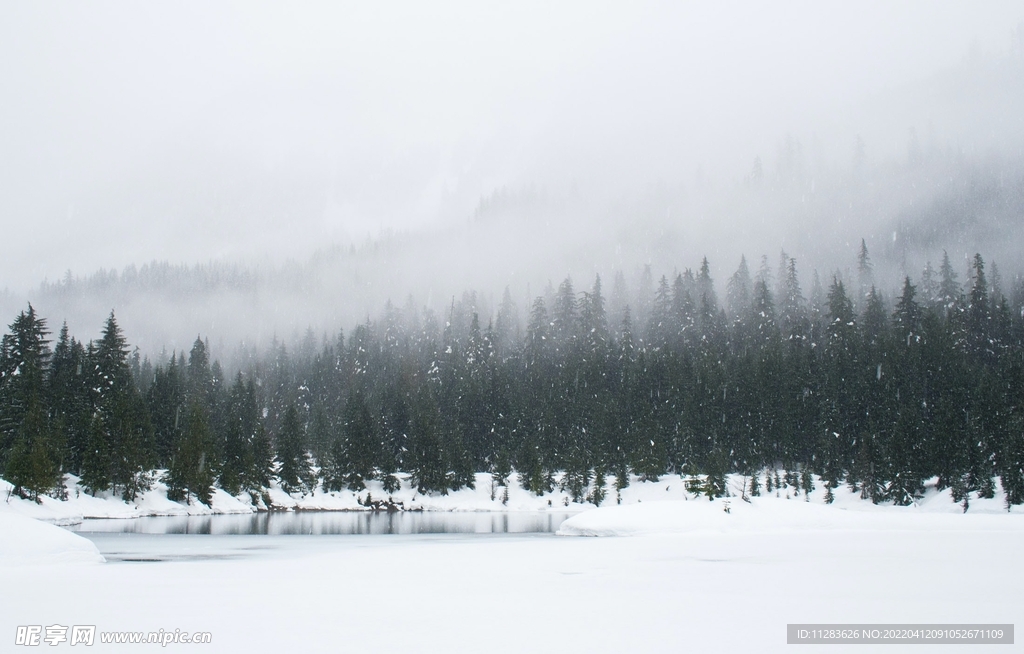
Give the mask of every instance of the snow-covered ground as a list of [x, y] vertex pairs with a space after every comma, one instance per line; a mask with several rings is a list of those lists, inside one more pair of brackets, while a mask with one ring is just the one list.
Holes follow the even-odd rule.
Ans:
[[160, 515], [202, 515], [232, 513], [248, 513], [255, 510], [252, 506], [220, 489], [214, 491], [211, 505], [180, 503], [167, 499], [167, 486], [161, 481], [154, 482], [151, 490], [141, 493], [134, 502], [126, 502], [119, 496], [108, 491], [93, 496], [80, 487], [78, 478], [73, 475], [67, 475], [68, 500], [63, 501], [40, 495], [38, 503], [23, 499], [11, 494], [12, 485], [0, 478], [0, 512], [8, 511], [62, 525], [76, 524], [86, 518], [131, 518]]
[[[160, 480], [155, 481], [150, 490], [140, 493], [134, 502], [127, 502], [109, 491], [93, 496], [79, 486], [78, 477], [67, 475], [68, 500], [62, 501], [42, 496], [39, 503], [28, 501], [11, 494], [12, 485], [0, 478], [0, 512], [9, 511], [58, 524], [76, 524], [86, 518], [134, 518], [148, 516], [173, 516], [251, 513], [260, 510], [367, 511], [371, 502], [390, 500], [405, 510], [430, 511], [493, 511], [582, 510], [594, 507], [590, 503], [578, 504], [571, 502], [568, 494], [557, 489], [539, 497], [515, 484], [506, 487], [492, 486], [490, 474], [478, 473], [475, 488], [466, 488], [447, 494], [420, 495], [409, 483], [407, 475], [399, 474], [403, 486], [396, 493], [385, 493], [380, 481], [370, 480], [363, 491], [324, 492], [321, 488], [307, 494], [288, 494], [275, 483], [266, 492], [270, 506], [265, 503], [263, 497], [257, 497], [255, 503], [245, 494], [234, 497], [220, 489], [215, 489], [210, 505], [172, 501], [167, 498], [167, 486]], [[623, 501], [631, 502], [657, 495], [662, 489], [641, 484], [623, 491]], [[676, 490], [682, 491], [682, 482], [676, 484]], [[615, 502], [615, 493], [612, 489], [610, 501]]]
[[[216, 652], [342, 651], [475, 652], [786, 651], [786, 623], [1012, 623], [1024, 614], [1024, 567], [1020, 563], [1024, 516], [1004, 509], [999, 498], [972, 501], [969, 513], [933, 490], [915, 507], [875, 506], [840, 488], [833, 505], [824, 505], [819, 488], [809, 498], [774, 493], [746, 502], [737, 497], [712, 501], [685, 495], [682, 482], [676, 477], [628, 487], [619, 506], [613, 492], [606, 506], [580, 513], [563, 523], [561, 534], [596, 534], [616, 537], [580, 538], [546, 534], [395, 536], [176, 536], [190, 551], [167, 562], [94, 564], [84, 555], [78, 563], [0, 566], [0, 642], [12, 643], [16, 625], [96, 625], [98, 631], [212, 631], [213, 644], [204, 648]], [[9, 547], [1, 554], [16, 562], [35, 546], [57, 547], [58, 528], [20, 519], [0, 511], [0, 538]], [[119, 546], [134, 547], [166, 536], [120, 535]], [[472, 497], [490, 503], [490, 488], [477, 488]], [[123, 651], [125, 646], [97, 644], [94, 651]], [[871, 646], [871, 651], [906, 651], [895, 646]], [[980, 647], [956, 646], [956, 652], [989, 651]], [[76, 548], [87, 541], [67, 532]], [[27, 543], [21, 554], [9, 542]]]
[[[390, 494], [385, 492], [379, 481], [371, 480], [363, 491], [324, 492], [321, 488], [302, 495], [285, 493], [276, 483], [266, 493], [274, 510], [366, 511], [370, 501], [391, 500], [406, 510], [441, 511], [584, 511], [597, 508], [590, 502], [574, 503], [567, 493], [557, 488], [541, 496], [526, 491], [513, 479], [507, 488], [493, 485], [489, 474], [478, 472], [474, 489], [466, 488], [444, 495], [438, 494], [422, 495], [413, 488], [406, 475], [400, 474], [402, 489]], [[68, 475], [68, 501], [62, 501], [42, 496], [38, 504], [11, 495], [11, 485], [0, 478], [0, 512], [9, 511], [57, 524], [75, 524], [86, 518], [134, 518], [146, 516], [171, 516], [229, 514], [245, 514], [268, 508], [261, 497], [255, 503], [245, 494], [234, 497], [220, 489], [215, 490], [211, 504], [175, 502], [167, 498], [167, 486], [158, 479], [131, 504], [109, 492], [93, 496], [80, 487], [76, 477]], [[674, 475], [666, 475], [656, 482], [640, 482], [634, 477], [630, 485], [618, 493], [609, 483], [601, 506], [663, 501], [692, 501], [697, 498], [686, 492], [684, 480]], [[925, 496], [908, 511], [962, 513], [962, 506], [952, 501], [950, 489], [939, 492], [929, 485]], [[860, 511], [888, 510], [894, 507], [877, 506], [862, 500], [844, 486], [835, 490], [834, 507]], [[997, 484], [996, 497], [989, 499], [970, 498], [969, 513], [1007, 513], [1004, 497]], [[819, 480], [815, 479], [815, 489], [808, 498], [801, 492], [794, 494], [790, 488], [773, 491], [770, 498], [797, 502], [809, 500], [811, 504], [824, 504], [824, 489]], [[729, 487], [734, 496], [742, 494], [745, 478], [733, 475], [729, 479]], [[1024, 506], [1015, 506], [1013, 513], [1024, 513]], [[767, 492], [760, 501], [770, 500]]]

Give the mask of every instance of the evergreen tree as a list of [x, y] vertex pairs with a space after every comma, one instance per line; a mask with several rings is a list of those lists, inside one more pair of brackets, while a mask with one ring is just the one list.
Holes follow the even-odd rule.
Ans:
[[492, 484], [503, 487], [509, 485], [509, 478], [513, 472], [511, 456], [506, 448], [502, 447], [496, 455], [491, 467]]
[[148, 388], [146, 397], [154, 433], [156, 462], [158, 466], [167, 467], [172, 457], [184, 426], [186, 402], [186, 390], [181, 368], [178, 364], [176, 353], [172, 353], [171, 359], [166, 367], [158, 367], [155, 372], [153, 382]]
[[54, 447], [63, 461], [62, 469], [77, 474], [81, 471], [82, 458], [86, 445], [91, 417], [88, 394], [89, 390], [83, 382], [83, 367], [85, 363], [85, 349], [70, 335], [66, 322], [61, 328], [51, 359], [48, 383], [47, 403], [51, 421], [51, 434], [55, 437]]
[[563, 353], [571, 346], [576, 337], [576, 331], [578, 323], [578, 310], [576, 298], [571, 278], [567, 277], [559, 286], [555, 298], [552, 314], [552, 334], [556, 347]]
[[967, 347], [973, 355], [992, 361], [995, 353], [990, 340], [990, 330], [991, 316], [987, 282], [985, 276], [983, 259], [980, 254], [976, 254], [972, 262], [973, 281], [966, 310]]
[[[750, 496], [756, 497], [761, 496], [759, 474], [760, 470], [754, 469], [750, 475], [749, 490]], [[770, 494], [771, 490], [769, 485], [768, 491]]]
[[663, 275], [659, 280], [655, 293], [647, 330], [647, 341], [654, 347], [664, 347], [668, 344], [671, 329], [672, 307], [672, 297], [667, 278]]
[[256, 410], [254, 393], [250, 394], [250, 390], [244, 382], [241, 372], [238, 372], [230, 391], [224, 427], [224, 438], [219, 469], [219, 482], [222, 488], [230, 494], [237, 495], [245, 488], [257, 490], [248, 483], [249, 471], [253, 464], [253, 448], [258, 418]]
[[412, 478], [412, 482], [420, 493], [440, 492], [446, 494], [449, 489], [448, 467], [442, 442], [439, 425], [440, 419], [437, 406], [427, 389], [420, 391], [416, 399], [411, 428], [410, 446], [407, 459], [407, 468]]
[[503, 356], [507, 356], [517, 348], [520, 337], [520, 326], [517, 308], [511, 297], [510, 289], [506, 287], [503, 294], [501, 303], [495, 323], [495, 335], [494, 344], [499, 353]]
[[674, 333], [673, 344], [677, 350], [681, 350], [689, 346], [696, 335], [696, 315], [691, 290], [694, 280], [687, 278], [682, 274], [678, 274], [673, 284], [672, 295], [672, 323], [674, 327]]
[[784, 269], [780, 269], [780, 294], [778, 300], [778, 316], [781, 334], [787, 340], [801, 339], [807, 336], [809, 328], [805, 311], [805, 300], [802, 294], [797, 271], [795, 258], [789, 258]]
[[591, 354], [598, 354], [603, 352], [608, 343], [609, 338], [607, 317], [600, 276], [598, 275], [590, 292], [586, 292], [580, 305], [580, 325], [584, 340], [583, 347], [584, 351]]
[[379, 457], [379, 450], [375, 427], [368, 407], [362, 394], [354, 390], [349, 397], [343, 415], [342, 432], [344, 436], [344, 457], [343, 472], [345, 484], [354, 492], [365, 488], [365, 480], [374, 478], [376, 462]]
[[940, 279], [938, 289], [938, 302], [944, 311], [947, 319], [957, 311], [962, 303], [961, 293], [961, 289], [956, 279], [957, 276], [953, 268], [946, 251], [943, 251], [943, 259], [940, 268]]
[[737, 270], [730, 279], [727, 286], [727, 304], [732, 320], [737, 320], [746, 313], [747, 308], [750, 304], [753, 284], [745, 257], [741, 256], [741, 260]]
[[873, 289], [875, 284], [874, 280], [873, 267], [868, 252], [866, 241], [862, 238], [860, 249], [858, 253], [858, 279], [860, 290], [859, 303], [868, 300], [869, 289]]
[[244, 487], [253, 492], [269, 487], [276, 470], [276, 462], [273, 445], [270, 437], [262, 422], [258, 421], [255, 426], [255, 430], [251, 442], [251, 459], [246, 459], [249, 463], [244, 481]]
[[[146, 473], [153, 461], [153, 447], [152, 428], [147, 409], [132, 378], [128, 357], [127, 341], [111, 312], [93, 354], [93, 376], [94, 436], [105, 445], [97, 447], [94, 464], [108, 467], [107, 477], [115, 490], [120, 490], [125, 500], [133, 501], [138, 492], [148, 489], [150, 480]], [[108, 457], [106, 461], [98, 460], [99, 452], [105, 451]], [[99, 473], [93, 479], [101, 479], [105, 474]], [[92, 487], [96, 490], [106, 490], [102, 487]]]
[[83, 454], [80, 484], [87, 490], [94, 495], [109, 489], [112, 481], [110, 459], [110, 444], [100, 416], [94, 414], [90, 421], [85, 450]]
[[277, 456], [278, 466], [277, 475], [284, 490], [289, 493], [296, 492], [305, 493], [312, 489], [313, 481], [310, 458], [306, 446], [306, 439], [305, 428], [301, 421], [298, 411], [294, 405], [289, 405], [286, 409], [277, 440]]
[[190, 502], [193, 495], [199, 503], [210, 505], [215, 477], [212, 467], [213, 439], [206, 410], [198, 399], [192, 399], [187, 408], [185, 426], [165, 479], [168, 486], [168, 499]]
[[820, 470], [829, 492], [838, 485], [850, 463], [852, 442], [859, 430], [859, 408], [856, 402], [861, 389], [855, 383], [857, 363], [856, 321], [852, 303], [846, 294], [842, 281], [835, 277], [828, 296], [829, 320], [823, 365], [824, 377], [821, 390], [821, 440], [819, 446]]
[[51, 355], [45, 321], [36, 314], [30, 304], [27, 311], [22, 311], [10, 326], [10, 332], [0, 340], [0, 472], [13, 484], [15, 493], [37, 500], [41, 493], [61, 494], [63, 490], [63, 472], [61, 468], [62, 445], [52, 430], [47, 409], [47, 380]]

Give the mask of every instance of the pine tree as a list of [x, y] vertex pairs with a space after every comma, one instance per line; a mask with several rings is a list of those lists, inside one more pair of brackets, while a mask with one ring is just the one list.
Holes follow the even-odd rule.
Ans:
[[146, 472], [152, 463], [153, 443], [151, 424], [146, 406], [131, 375], [126, 340], [111, 311], [93, 355], [93, 405], [97, 422], [94, 426], [105, 443], [111, 484], [115, 489], [119, 488], [125, 501], [133, 501], [139, 492], [148, 489], [150, 480]]
[[495, 322], [495, 336], [494, 343], [497, 350], [501, 356], [507, 356], [513, 352], [518, 345], [520, 337], [520, 326], [518, 312], [516, 305], [512, 298], [509, 288], [505, 287], [501, 304]]
[[858, 305], [863, 306], [862, 302], [867, 301], [869, 290], [874, 287], [874, 282], [873, 265], [871, 262], [865, 240], [862, 238], [860, 249], [858, 253], [858, 279], [860, 290]]
[[359, 391], [353, 391], [349, 397], [343, 415], [342, 429], [344, 440], [344, 480], [349, 489], [357, 491], [365, 488], [365, 480], [374, 478], [376, 462], [380, 458], [375, 426], [364, 397]]
[[[749, 490], [750, 496], [757, 497], [761, 495], [759, 477], [759, 470], [755, 468], [750, 475]], [[768, 491], [770, 494], [771, 490], [769, 485]]]
[[748, 333], [745, 340], [751, 345], [757, 349], [769, 348], [777, 344], [779, 337], [779, 332], [775, 317], [774, 303], [766, 284], [762, 279], [754, 283], [753, 302], [750, 309], [750, 314], [746, 319]]
[[932, 309], [938, 308], [941, 302], [940, 285], [936, 272], [928, 260], [922, 273], [920, 282], [921, 298], [920, 303], [926, 307]]
[[747, 308], [750, 304], [753, 284], [745, 257], [741, 256], [741, 260], [737, 270], [730, 279], [727, 286], [727, 304], [732, 320], [737, 320], [746, 313]]
[[51, 417], [52, 434], [56, 437], [55, 448], [61, 455], [64, 470], [77, 474], [81, 472], [82, 460], [88, 438], [91, 415], [88, 386], [84, 382], [85, 348], [71, 336], [66, 323], [63, 323], [51, 358], [47, 402]]
[[579, 320], [584, 341], [582, 346], [584, 351], [593, 355], [603, 354], [605, 348], [608, 344], [608, 324], [600, 276], [598, 275], [590, 292], [585, 292], [580, 305], [580, 313]]
[[190, 501], [193, 494], [199, 503], [210, 505], [215, 477], [212, 467], [213, 439], [206, 410], [197, 398], [189, 402], [186, 415], [186, 423], [166, 477], [169, 499]]
[[548, 317], [543, 298], [539, 297], [533, 303], [530, 316], [525, 347], [526, 361], [527, 365], [542, 364], [546, 358], [549, 347], [548, 342], [549, 334]]
[[669, 341], [670, 327], [672, 315], [672, 298], [667, 278], [663, 275], [659, 280], [655, 293], [651, 312], [646, 332], [648, 342], [654, 347], [665, 347]]
[[153, 382], [147, 390], [146, 398], [154, 431], [156, 463], [161, 467], [168, 467], [184, 426], [186, 402], [186, 391], [181, 367], [177, 362], [177, 354], [173, 352], [169, 363], [164, 367], [158, 367], [155, 372]]
[[828, 294], [829, 318], [823, 365], [824, 378], [821, 385], [820, 396], [821, 413], [820, 420], [821, 437], [818, 448], [822, 478], [831, 489], [837, 486], [852, 458], [851, 448], [853, 440], [859, 432], [861, 414], [858, 402], [863, 390], [858, 383], [856, 374], [858, 345], [856, 321], [852, 303], [846, 294], [842, 281], [835, 278]]
[[590, 501], [596, 506], [600, 506], [606, 495], [606, 480], [605, 473], [603, 468], [598, 468], [595, 473], [595, 477], [592, 491], [590, 497]]
[[222, 447], [219, 475], [219, 483], [224, 490], [233, 495], [240, 493], [245, 485], [246, 476], [255, 428], [254, 417], [247, 409], [247, 391], [241, 372], [238, 372], [231, 389], [227, 409], [223, 449]]
[[257, 421], [251, 443], [251, 456], [244, 481], [245, 487], [252, 493], [269, 487], [276, 470], [276, 463], [273, 445], [270, 437], [262, 422]]
[[571, 346], [577, 335], [576, 331], [578, 323], [578, 308], [575, 294], [571, 278], [567, 277], [558, 287], [552, 312], [552, 334], [556, 346], [563, 353]]
[[410, 446], [407, 459], [407, 468], [418, 491], [423, 494], [434, 492], [447, 493], [449, 488], [448, 468], [439, 428], [440, 418], [436, 403], [428, 390], [423, 388], [415, 398], [410, 437]]
[[190, 351], [187, 372], [187, 392], [189, 398], [196, 401], [208, 410], [212, 409], [214, 402], [214, 395], [215, 381], [211, 366], [207, 345], [198, 335]]
[[984, 263], [980, 254], [976, 254], [972, 263], [973, 281], [966, 310], [967, 344], [971, 353], [991, 361], [995, 355], [990, 342], [990, 328], [991, 316], [987, 282], [984, 270]]
[[277, 440], [277, 454], [278, 468], [277, 475], [284, 490], [289, 493], [296, 492], [307, 492], [312, 489], [313, 479], [310, 460], [306, 445], [306, 433], [295, 405], [289, 405], [286, 409]]
[[505, 447], [501, 447], [498, 452], [492, 465], [491, 470], [492, 480], [494, 484], [504, 487], [508, 485], [509, 479], [512, 472], [512, 466], [510, 454]]
[[1005, 497], [1006, 509], [1010, 510], [1012, 506], [1024, 504], [1024, 373], [1020, 363], [1014, 362], [1010, 367], [1007, 376], [1007, 412], [1006, 431], [1003, 433], [998, 454], [997, 467]]
[[804, 466], [801, 472], [801, 486], [804, 491], [805, 495], [809, 497], [810, 493], [814, 490], [813, 477], [810, 468]]
[[910, 277], [905, 277], [901, 298], [897, 304], [893, 316], [893, 322], [897, 332], [898, 341], [906, 341], [906, 346], [910, 345], [911, 340], [919, 340], [921, 327], [921, 310], [915, 298], [917, 289], [910, 283]]
[[940, 278], [938, 290], [939, 295], [938, 300], [939, 304], [945, 312], [945, 316], [948, 320], [958, 310], [962, 302], [962, 292], [960, 287], [956, 280], [957, 276], [949, 259], [947, 251], [943, 251], [943, 259], [940, 268]]
[[27, 312], [23, 310], [10, 326], [10, 332], [0, 340], [0, 471], [14, 486], [14, 492], [37, 500], [40, 493], [54, 493], [61, 496], [63, 489], [63, 473], [60, 463], [61, 448], [51, 428], [47, 407], [47, 379], [51, 354], [45, 320], [37, 316], [33, 307], [29, 304]]
[[784, 338], [791, 341], [806, 337], [809, 329], [805, 312], [805, 301], [802, 295], [797, 271], [795, 258], [789, 258], [784, 269], [780, 269], [780, 293], [778, 299], [778, 316], [781, 333]]

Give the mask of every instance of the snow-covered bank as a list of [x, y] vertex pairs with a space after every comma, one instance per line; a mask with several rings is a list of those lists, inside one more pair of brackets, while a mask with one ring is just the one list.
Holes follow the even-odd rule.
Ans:
[[743, 502], [736, 498], [711, 501], [701, 498], [680, 502], [661, 502], [605, 507], [571, 517], [562, 524], [557, 533], [564, 536], [632, 536], [637, 535], [710, 532], [725, 533], [767, 533], [815, 530], [884, 530], [893, 531], [916, 530], [967, 529], [974, 531], [1011, 529], [1024, 532], [1024, 514], [999, 515], [990, 513], [956, 514], [923, 510], [918, 507], [882, 507], [879, 511], [855, 510], [840, 506], [758, 497]]
[[[539, 496], [520, 487], [514, 472], [508, 486], [493, 485], [490, 474], [477, 472], [475, 486], [444, 494], [422, 495], [415, 490], [407, 475], [400, 473], [401, 489], [388, 494], [378, 480], [367, 481], [365, 490], [326, 492], [321, 488], [306, 494], [288, 494], [275, 483], [254, 501], [247, 493], [235, 497], [217, 488], [209, 505], [168, 500], [166, 484], [157, 480], [131, 503], [107, 491], [94, 496], [84, 490], [73, 475], [67, 476], [68, 499], [63, 501], [44, 496], [36, 503], [11, 495], [12, 486], [0, 478], [0, 512], [9, 511], [57, 524], [76, 524], [86, 518], [133, 518], [151, 516], [242, 514], [265, 510], [370, 511], [382, 501], [399, 510], [508, 512], [513, 511], [589, 511], [598, 507], [589, 502], [573, 502], [569, 494], [558, 488]], [[657, 481], [641, 481], [634, 477], [622, 491], [607, 487], [601, 508], [667, 502], [685, 503], [689, 525], [699, 510], [710, 529], [722, 519], [721, 502], [727, 499], [732, 505], [734, 519], [723, 524], [745, 523], [756, 529], [758, 522], [809, 524], [826, 519], [833, 513], [799, 509], [748, 512], [750, 507], [772, 507], [779, 503], [863, 512], [884, 512], [894, 515], [908, 515], [914, 512], [963, 514], [963, 506], [952, 501], [951, 490], [935, 491], [933, 480], [913, 507], [874, 505], [843, 485], [834, 490], [834, 503], [826, 506], [824, 485], [816, 478], [810, 495], [787, 486], [751, 499], [750, 505], [740, 499], [746, 478], [735, 475], [729, 477], [727, 485], [732, 496], [712, 502], [688, 492], [683, 478], [668, 474]], [[984, 499], [971, 494], [968, 514], [1007, 514], [1004, 496], [998, 486], [994, 498]], [[606, 515], [629, 515], [630, 527], [623, 523], [624, 532], [647, 532], [654, 514], [645, 509], [634, 512], [612, 513]], [[664, 524], [657, 529], [672, 531], [673, 513], [663, 514]], [[596, 524], [581, 520], [574, 523], [596, 529]], [[1009, 513], [1023, 514], [1024, 507], [1016, 506]], [[705, 510], [695, 508], [703, 503], [712, 505]]]
[[85, 563], [102, 563], [104, 559], [93, 542], [59, 527], [9, 512], [0, 512], [0, 566], [11, 567], [27, 565], [74, 564]]
[[[370, 511], [380, 500], [399, 510], [426, 511], [484, 511], [493, 512], [554, 510], [561, 511], [594, 508], [592, 504], [573, 503], [568, 494], [557, 489], [539, 497], [513, 482], [507, 487], [493, 485], [489, 473], [477, 473], [475, 488], [465, 488], [446, 494], [421, 494], [416, 491], [405, 474], [398, 474], [403, 486], [397, 491], [387, 494], [378, 480], [367, 481], [365, 490], [325, 492], [322, 488], [303, 494], [288, 494], [275, 483], [255, 500], [245, 493], [235, 497], [220, 489], [214, 491], [210, 505], [174, 501], [167, 498], [167, 486], [161, 481], [155, 481], [150, 489], [140, 493], [133, 502], [124, 501], [121, 497], [108, 491], [93, 496], [80, 486], [78, 478], [72, 475], [67, 478], [68, 499], [63, 501], [42, 495], [38, 503], [12, 495], [12, 485], [0, 478], [0, 512], [7, 511], [62, 525], [76, 524], [87, 518], [134, 518], [150, 516], [194, 516], [224, 514], [241, 514], [267, 510], [341, 511]], [[635, 501], [661, 491], [641, 484], [624, 492], [627, 501]]]
[[131, 518], [161, 515], [202, 515], [252, 512], [257, 510], [250, 504], [232, 496], [220, 489], [215, 490], [210, 506], [197, 503], [187, 504], [167, 499], [167, 487], [163, 482], [155, 481], [150, 490], [139, 494], [134, 502], [126, 502], [118, 495], [107, 492], [92, 495], [80, 487], [78, 477], [67, 475], [68, 499], [64, 501], [41, 495], [38, 503], [13, 495], [11, 483], [0, 479], [0, 512], [10, 512], [61, 525], [77, 524], [85, 518]]
[[[341, 511], [370, 511], [382, 501], [399, 510], [424, 511], [477, 511], [496, 512], [556, 510], [562, 512], [594, 508], [593, 504], [572, 502], [569, 494], [557, 489], [539, 496], [524, 489], [513, 479], [507, 487], [493, 484], [489, 473], [477, 473], [474, 488], [465, 488], [445, 494], [421, 494], [414, 488], [406, 474], [398, 473], [402, 486], [395, 492], [387, 493], [379, 480], [368, 480], [364, 490], [324, 491], [321, 487], [304, 494], [288, 494], [276, 483], [255, 499], [246, 494], [232, 496], [219, 488], [214, 491], [210, 505], [174, 501], [167, 498], [167, 486], [161, 481], [154, 481], [150, 489], [140, 493], [133, 502], [126, 502], [119, 496], [108, 491], [93, 496], [80, 486], [78, 478], [72, 475], [67, 476], [68, 499], [63, 501], [44, 496], [36, 503], [11, 494], [12, 485], [0, 478], [0, 511], [9, 511], [57, 524], [75, 524], [87, 518], [134, 518], [150, 516], [241, 514], [267, 510]], [[636, 484], [623, 491], [622, 501], [629, 503], [651, 498], [664, 499], [660, 495], [674, 484]], [[674, 490], [682, 492], [682, 484], [676, 482]], [[160, 475], [158, 470], [152, 475], [158, 480]], [[616, 501], [612, 490], [610, 502]]]
[[560, 527], [558, 534], [566, 536], [616, 536], [703, 532], [741, 532], [756, 533], [809, 530], [860, 529], [882, 530], [957, 529], [985, 530], [1010, 528], [1024, 531], [1024, 507], [1014, 506], [1007, 509], [1002, 491], [998, 488], [993, 498], [978, 498], [972, 493], [969, 510], [965, 513], [961, 504], [953, 502], [950, 490], [937, 491], [934, 479], [928, 483], [922, 497], [913, 505], [874, 504], [860, 497], [860, 493], [843, 486], [834, 490], [832, 503], [825, 503], [825, 489], [816, 477], [811, 493], [785, 488], [755, 497], [741, 497], [745, 479], [733, 475], [727, 484], [733, 494], [713, 501], [701, 496], [685, 495], [683, 501], [657, 502], [651, 500], [664, 499], [656, 493], [648, 493], [637, 502], [602, 507], [568, 519]]

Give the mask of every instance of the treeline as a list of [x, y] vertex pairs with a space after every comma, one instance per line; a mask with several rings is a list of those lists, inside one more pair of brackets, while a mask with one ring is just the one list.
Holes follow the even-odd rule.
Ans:
[[389, 493], [398, 488], [403, 470], [421, 492], [445, 492], [473, 484], [475, 472], [488, 471], [503, 485], [515, 469], [524, 487], [541, 494], [558, 483], [578, 501], [600, 502], [611, 486], [622, 488], [631, 476], [688, 475], [692, 488], [713, 496], [722, 493], [727, 472], [744, 473], [752, 496], [781, 483], [806, 488], [818, 474], [830, 498], [843, 482], [874, 502], [911, 503], [933, 476], [967, 509], [971, 496], [992, 497], [1000, 478], [1008, 505], [1024, 503], [1024, 322], [1018, 301], [1012, 308], [993, 269], [990, 282], [982, 256], [976, 255], [963, 285], [946, 255], [937, 271], [928, 266], [915, 285], [909, 277], [890, 301], [874, 286], [867, 248], [862, 242], [855, 278], [832, 277], [826, 288], [816, 280], [807, 298], [801, 289], [795, 261], [784, 255], [774, 276], [764, 260], [756, 273], [742, 260], [720, 303], [708, 262], [627, 293], [620, 275], [607, 302], [600, 277], [581, 293], [568, 278], [533, 301], [524, 323], [509, 292], [484, 325], [469, 294], [442, 316], [388, 305], [380, 318], [318, 343], [311, 333], [293, 355], [280, 343], [227, 377], [199, 338], [190, 351], [153, 364], [130, 351], [112, 313], [98, 341], [79, 342], [62, 326], [55, 340], [31, 306], [13, 321], [0, 349], [0, 472], [24, 497], [63, 493], [65, 473], [75, 473], [92, 492], [112, 489], [130, 499], [151, 483], [148, 470], [163, 469], [172, 497], [207, 502], [214, 487], [255, 496], [276, 479], [289, 492], [362, 487], [367, 479], [380, 479]]

